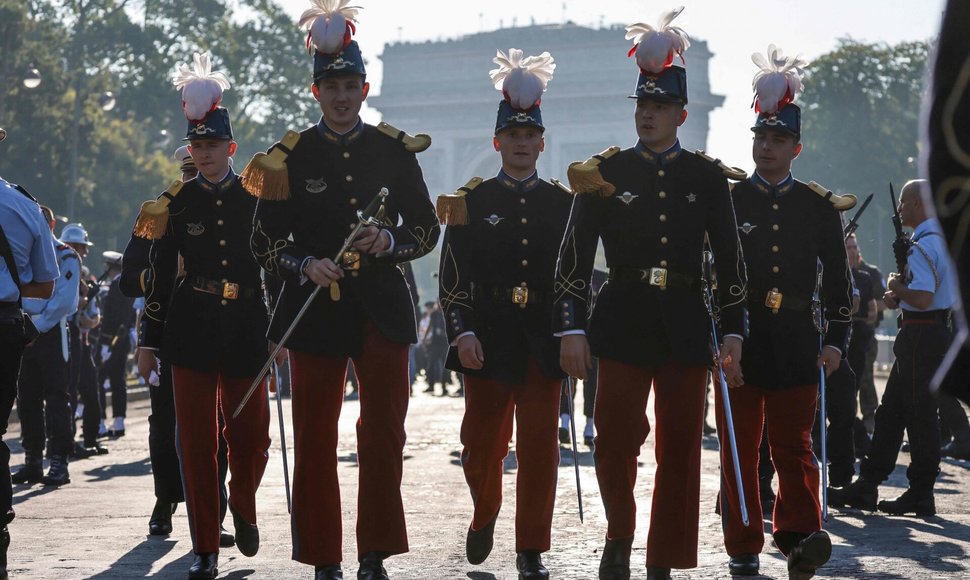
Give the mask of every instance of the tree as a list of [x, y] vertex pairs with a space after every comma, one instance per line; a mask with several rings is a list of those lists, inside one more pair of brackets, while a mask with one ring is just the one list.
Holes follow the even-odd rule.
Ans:
[[804, 149], [797, 163], [799, 172], [840, 193], [852, 192], [861, 198], [873, 191], [875, 198], [862, 219], [858, 235], [860, 245], [869, 261], [875, 261], [884, 273], [891, 272], [893, 261], [890, 245], [893, 237], [887, 188], [891, 180], [898, 187], [904, 182], [917, 176], [915, 160], [919, 157], [919, 115], [929, 48], [929, 42], [907, 42], [894, 45], [861, 43], [850, 38], [840, 39], [835, 50], [820, 57], [809, 65], [800, 102], [803, 108], [802, 127]]

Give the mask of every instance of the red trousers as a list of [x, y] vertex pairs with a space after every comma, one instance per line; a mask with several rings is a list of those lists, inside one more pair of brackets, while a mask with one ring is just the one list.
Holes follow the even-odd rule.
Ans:
[[224, 433], [228, 444], [228, 459], [231, 478], [229, 482], [230, 504], [251, 524], [257, 524], [255, 495], [268, 461], [269, 435], [269, 415], [267, 398], [258, 390], [235, 420], [231, 416], [252, 382], [253, 378], [228, 378], [217, 372], [202, 372], [172, 365], [176, 420], [176, 442], [180, 463], [191, 536], [195, 553], [219, 552], [220, 530], [220, 483], [217, 456], [219, 443], [218, 430], [218, 406], [222, 406], [225, 423]]
[[518, 463], [516, 482], [516, 551], [534, 550], [544, 552], [549, 550], [559, 462], [558, 421], [561, 380], [543, 375], [534, 359], [530, 357], [524, 384], [514, 385], [486, 378], [465, 377], [465, 411], [461, 428], [462, 455], [461, 462], [474, 504], [474, 513], [471, 527], [477, 530], [489, 523], [497, 515], [502, 503], [502, 477], [512, 435], [514, 417], [516, 424], [516, 456]]
[[633, 538], [636, 525], [636, 504], [633, 493], [637, 474], [637, 458], [650, 430], [646, 410], [651, 382], [655, 392], [656, 433], [655, 450], [657, 465], [647, 545], [646, 566], [692, 568], [697, 566], [701, 445], [707, 370], [703, 367], [690, 367], [671, 363], [657, 368], [629, 364], [601, 357], [594, 416], [597, 435], [594, 454], [597, 476], [608, 519], [607, 537], [611, 539]]
[[750, 526], [746, 527], [742, 524], [731, 450], [727, 435], [720, 387], [715, 388], [718, 432], [721, 436], [721, 511], [726, 551], [731, 556], [760, 553], [764, 544], [758, 474], [759, 452], [764, 424], [766, 420], [771, 458], [778, 476], [778, 490], [772, 522], [777, 545], [786, 555], [788, 543], [778, 534], [791, 533], [803, 536], [821, 529], [821, 508], [819, 498], [819, 467], [813, 452], [811, 433], [815, 417], [818, 391], [816, 384], [782, 389], [763, 389], [749, 384], [729, 390], [740, 466]]
[[[372, 323], [366, 323], [362, 355], [353, 359], [359, 383], [360, 416], [357, 422], [357, 434], [359, 477], [357, 536], [358, 554], [376, 551], [390, 555], [408, 552], [408, 544], [401, 490], [405, 421], [410, 395], [408, 381], [408, 344], [389, 342]], [[321, 566], [339, 563], [342, 559], [342, 526], [340, 493], [337, 471], [338, 422], [344, 395], [348, 359], [290, 351], [290, 359], [295, 458], [292, 511], [293, 559], [306, 564]]]

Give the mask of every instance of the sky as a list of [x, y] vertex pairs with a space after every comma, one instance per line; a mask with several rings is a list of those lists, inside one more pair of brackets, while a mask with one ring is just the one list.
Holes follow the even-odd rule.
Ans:
[[[654, 24], [662, 12], [683, 4], [686, 10], [674, 21], [692, 36], [706, 41], [714, 55], [709, 66], [712, 92], [726, 96], [723, 106], [712, 113], [708, 149], [713, 154], [749, 170], [753, 165], [750, 159], [751, 81], [756, 69], [751, 60], [752, 52], [764, 52], [769, 44], [776, 44], [788, 54], [802, 54], [811, 59], [834, 49], [838, 38], [849, 36], [858, 41], [895, 43], [913, 40], [926, 40], [935, 37], [944, 5], [944, 0], [761, 0], [687, 0], [659, 3], [640, 0], [561, 1], [557, 0], [431, 0], [408, 2], [401, 0], [352, 0], [350, 4], [362, 7], [355, 37], [368, 61], [368, 77], [374, 94], [380, 94], [382, 64], [378, 58], [386, 42], [448, 39], [518, 25], [561, 23], [567, 21], [593, 27], [642, 22]], [[309, 0], [276, 0], [296, 20], [310, 4]], [[381, 115], [372, 109], [361, 111], [365, 121], [375, 123]]]

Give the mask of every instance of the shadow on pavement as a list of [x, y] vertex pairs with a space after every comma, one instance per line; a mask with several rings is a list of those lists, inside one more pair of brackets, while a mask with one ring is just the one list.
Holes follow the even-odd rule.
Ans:
[[137, 477], [151, 475], [151, 466], [149, 457], [146, 457], [142, 459], [126, 463], [114, 463], [97, 467], [83, 472], [89, 476], [96, 482], [110, 479], [116, 477]]
[[175, 548], [177, 541], [162, 538], [148, 537], [140, 544], [135, 547], [109, 566], [106, 570], [91, 577], [92, 580], [143, 577], [151, 575], [162, 577], [184, 577], [195, 556], [190, 552], [167, 564], [163, 568], [153, 571], [153, 564], [164, 557]]
[[467, 577], [471, 580], [498, 580], [494, 574], [486, 572], [475, 571], [467, 573]]

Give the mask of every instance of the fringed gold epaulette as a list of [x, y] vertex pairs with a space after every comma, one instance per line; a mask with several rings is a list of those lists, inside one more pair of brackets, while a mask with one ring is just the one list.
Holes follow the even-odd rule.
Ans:
[[857, 203], [857, 197], [851, 194], [839, 195], [831, 191], [814, 181], [812, 181], [807, 184], [811, 190], [831, 203], [838, 211], [845, 211], [854, 207]]
[[550, 179], [550, 181], [552, 184], [564, 192], [571, 195], [575, 195], [575, 192], [566, 185], [559, 180], [554, 178]]
[[482, 177], [474, 177], [463, 186], [458, 189], [455, 193], [439, 195], [436, 201], [436, 210], [439, 221], [442, 225], [453, 226], [464, 225], [468, 225], [468, 217], [467, 204], [465, 199], [465, 195], [470, 192], [483, 182]]
[[736, 181], [741, 181], [748, 178], [747, 173], [742, 169], [735, 167], [730, 167], [725, 164], [719, 159], [715, 159], [708, 155], [702, 150], [696, 150], [694, 153], [703, 159], [716, 165], [723, 175], [728, 179]]
[[415, 153], [422, 152], [429, 148], [432, 141], [430, 136], [426, 134], [418, 134], [414, 136], [410, 135], [405, 132], [398, 129], [385, 122], [382, 122], [377, 125], [377, 129], [382, 133], [390, 137], [403, 143], [407, 151]]
[[608, 197], [615, 193], [615, 186], [604, 180], [598, 168], [601, 162], [617, 154], [621, 149], [617, 146], [613, 146], [594, 156], [582, 162], [574, 162], [569, 165], [567, 171], [567, 177], [572, 191], [576, 194], [589, 194], [594, 193], [602, 197]]
[[253, 195], [258, 198], [273, 201], [287, 200], [290, 196], [288, 174], [286, 160], [300, 139], [300, 133], [291, 130], [287, 132], [281, 140], [268, 154], [262, 152], [256, 153], [240, 175], [241, 184]]
[[176, 180], [156, 200], [149, 200], [143, 203], [133, 229], [133, 235], [140, 238], [151, 240], [156, 240], [162, 237], [165, 233], [169, 217], [169, 204], [176, 197], [183, 186], [183, 181]]

